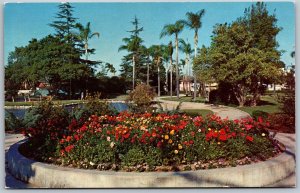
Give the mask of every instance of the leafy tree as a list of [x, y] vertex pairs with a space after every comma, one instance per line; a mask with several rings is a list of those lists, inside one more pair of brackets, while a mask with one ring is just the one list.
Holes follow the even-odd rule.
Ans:
[[71, 3], [65, 2], [67, 3], [62, 3], [58, 6], [59, 10], [59, 11], [56, 15], [57, 20], [55, 21], [54, 21], [50, 24], [49, 25], [55, 29], [56, 33], [55, 35], [64, 40], [68, 43], [74, 43], [76, 37], [74, 31], [73, 31], [76, 27], [76, 18], [73, 17], [73, 7], [69, 4]]
[[[240, 107], [246, 103], [246, 96], [249, 94], [253, 94], [252, 105], [256, 105], [257, 96], [260, 94], [259, 89], [266, 81], [273, 82], [280, 77], [281, 72], [279, 66], [275, 64], [279, 61], [279, 54], [275, 51], [264, 51], [254, 47], [252, 43], [253, 39], [253, 34], [248, 29], [246, 25], [239, 21], [237, 21], [230, 25], [222, 24], [215, 26], [213, 34], [212, 43], [210, 49], [208, 63], [212, 67], [214, 78], [219, 82], [225, 82], [232, 86], [233, 92], [239, 102]], [[198, 60], [196, 64], [201, 64], [202, 59]]]
[[169, 36], [175, 35], [175, 40], [176, 58], [176, 88], [177, 98], [179, 98], [179, 79], [178, 58], [178, 46], [179, 48], [178, 38], [179, 32], [180, 34], [183, 30], [184, 26], [182, 22], [178, 21], [176, 21], [175, 24], [166, 24], [163, 28], [161, 32], [160, 37], [161, 38], [168, 35]]
[[[182, 23], [187, 27], [190, 29], [194, 30], [194, 56], [196, 59], [198, 47], [198, 32], [199, 30], [202, 26], [202, 20], [201, 22], [203, 15], [204, 17], [205, 11], [206, 10], [202, 9], [195, 13], [189, 12], [186, 13], [187, 20], [181, 20], [181, 24]], [[195, 72], [194, 74], [194, 85], [196, 85], [197, 85], [197, 78]], [[194, 102], [196, 99], [196, 87], [194, 86]], [[205, 89], [205, 86], [204, 87]]]

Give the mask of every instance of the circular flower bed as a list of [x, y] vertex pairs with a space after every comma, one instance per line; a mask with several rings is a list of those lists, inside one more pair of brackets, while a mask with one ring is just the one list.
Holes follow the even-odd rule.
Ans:
[[93, 115], [85, 122], [80, 122], [73, 119], [67, 129], [58, 129], [51, 119], [47, 124], [47, 129], [31, 128], [26, 130], [26, 135], [30, 136], [29, 141], [26, 145], [21, 148], [21, 152], [27, 156], [37, 160], [72, 167], [104, 170], [127, 171], [175, 171], [205, 169], [241, 165], [265, 160], [278, 154], [281, 150], [277, 145], [276, 141], [270, 138], [267, 129], [270, 125], [261, 118], [256, 121], [250, 118], [239, 120], [233, 120], [222, 119], [214, 115], [210, 115], [204, 118], [200, 116], [192, 117], [184, 115], [152, 114], [148, 113], [142, 114], [133, 114], [125, 112], [115, 116], [104, 115], [100, 116]]

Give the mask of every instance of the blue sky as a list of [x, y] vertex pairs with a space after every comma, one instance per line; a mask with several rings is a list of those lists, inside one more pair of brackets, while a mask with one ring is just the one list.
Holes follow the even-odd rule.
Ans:
[[[209, 46], [210, 45], [213, 26], [217, 23], [229, 23], [242, 16], [245, 8], [251, 6], [251, 2], [218, 2], [212, 3], [202, 2], [194, 3], [196, 2], [185, 3], [181, 2], [171, 3], [136, 3], [131, 2], [127, 3], [75, 3], [70, 3], [74, 8], [74, 17], [78, 18], [78, 21], [84, 25], [90, 20], [92, 31], [100, 33], [100, 38], [94, 38], [90, 40], [90, 47], [96, 49], [96, 53], [90, 57], [91, 59], [100, 60], [114, 64], [115, 68], [119, 71], [119, 66], [123, 55], [127, 54], [126, 51], [118, 52], [119, 46], [123, 44], [122, 39], [131, 35], [126, 31], [134, 29], [131, 22], [136, 14], [144, 31], [140, 34], [143, 39], [146, 46], [163, 43], [167, 44], [170, 40], [174, 41], [174, 37], [165, 37], [161, 39], [159, 37], [160, 32], [165, 24], [174, 23], [178, 20], [185, 18], [185, 13], [189, 11], [195, 12], [201, 9], [205, 9], [206, 13], [203, 18], [203, 26], [199, 32], [199, 45]], [[8, 54], [16, 47], [27, 45], [29, 40], [33, 38], [39, 39], [55, 32], [48, 24], [55, 20], [55, 16], [58, 10], [58, 3], [7, 3], [4, 7], [4, 60], [6, 65]], [[276, 38], [279, 44], [279, 50], [286, 50], [281, 59], [288, 65], [295, 64], [294, 60], [290, 56], [290, 52], [295, 49], [295, 11], [294, 4], [289, 2], [267, 2], [267, 7], [270, 13], [275, 13], [278, 20], [277, 25], [283, 28]], [[193, 31], [185, 29], [179, 37], [189, 41], [193, 48]], [[184, 57], [181, 53], [180, 57]]]

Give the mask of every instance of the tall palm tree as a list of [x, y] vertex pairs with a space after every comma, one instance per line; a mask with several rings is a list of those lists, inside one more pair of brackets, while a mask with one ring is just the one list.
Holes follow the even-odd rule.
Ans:
[[[188, 20], [183, 20], [181, 21], [184, 25], [190, 29], [194, 30], [194, 57], [195, 59], [197, 55], [198, 45], [198, 31], [202, 26], [202, 22], [201, 20], [205, 13], [205, 11], [206, 10], [202, 9], [195, 13], [189, 12], [186, 13], [187, 19]], [[195, 102], [196, 98], [196, 89], [197, 87], [196, 74], [194, 71], [194, 99], [193, 99]]]
[[133, 36], [130, 38], [123, 38], [123, 42], [126, 44], [120, 46], [118, 50], [119, 51], [124, 50], [128, 50], [126, 51], [131, 52], [132, 58], [133, 69], [132, 72], [133, 85], [132, 90], [135, 88], [135, 69], [136, 57], [141, 50], [141, 46], [140, 46], [142, 42], [142, 39], [137, 36]]
[[177, 98], [179, 98], [179, 79], [178, 62], [178, 35], [183, 31], [184, 25], [182, 22], [178, 21], [176, 21], [175, 24], [168, 24], [164, 26], [161, 32], [160, 37], [161, 38], [168, 35], [169, 36], [175, 35], [175, 39], [176, 57], [176, 88]]
[[159, 97], [161, 92], [160, 83], [160, 67], [163, 57], [163, 49], [164, 45], [153, 45], [149, 48], [149, 52], [152, 57], [153, 63], [155, 63], [157, 68], [158, 78], [158, 95]]
[[186, 93], [187, 96], [188, 93], [187, 92], [189, 92], [190, 86], [189, 82], [187, 85], [188, 80], [190, 65], [189, 67], [190, 54], [192, 53], [192, 49], [190, 43], [184, 41], [183, 39], [179, 39], [179, 44], [180, 42], [179, 49], [179, 50], [183, 52], [185, 55], [185, 59], [184, 63], [186, 67], [186, 71], [185, 75], [183, 79], [183, 83], [185, 83], [185, 88], [184, 86]]
[[[170, 41], [168, 45], [164, 47], [163, 52], [163, 58], [165, 59], [166, 63], [166, 82], [167, 90], [169, 85], [168, 78], [168, 71], [172, 72], [170, 74], [170, 95], [172, 98], [173, 89], [172, 84], [173, 86], [173, 59], [172, 61], [173, 49], [174, 49], [172, 43], [172, 41]], [[169, 70], [168, 62], [170, 62], [170, 68]]]
[[84, 28], [80, 23], [76, 24], [76, 26], [79, 30], [79, 38], [82, 42], [83, 40], [84, 45], [86, 61], [88, 60], [89, 50], [89, 46], [88, 41], [94, 37], [95, 36], [97, 36], [99, 39], [100, 33], [98, 32], [92, 32], [90, 26], [90, 22], [88, 22]]

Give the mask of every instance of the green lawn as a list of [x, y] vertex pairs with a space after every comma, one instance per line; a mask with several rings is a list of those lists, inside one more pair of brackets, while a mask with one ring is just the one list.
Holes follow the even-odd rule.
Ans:
[[[170, 97], [169, 97], [165, 96], [167, 97], [163, 97], [160, 99], [172, 101], [188, 102], [194, 102], [192, 98], [193, 97], [187, 96], [188, 97], [184, 96], [181, 96], [178, 100], [176, 96]], [[197, 103], [202, 103], [206, 102], [205, 98], [201, 97], [197, 97], [196, 100]]]
[[237, 107], [237, 108], [246, 112], [252, 115], [252, 112], [258, 110], [263, 111], [269, 113], [276, 113], [280, 112], [280, 104], [276, 101], [276, 97], [273, 95], [265, 95], [261, 97], [261, 102], [258, 106], [254, 107]]
[[187, 115], [196, 115], [194, 116], [198, 115], [196, 116], [200, 115], [204, 117], [209, 114], [213, 114], [213, 111], [205, 109], [183, 109], [179, 111], [182, 112], [187, 113]]
[[[34, 106], [39, 104], [40, 102], [40, 101], [24, 102], [11, 102], [5, 101], [5, 106]], [[62, 104], [66, 105], [67, 104], [78, 103], [82, 103], [85, 101], [79, 100], [54, 100], [53, 103], [56, 104]]]

